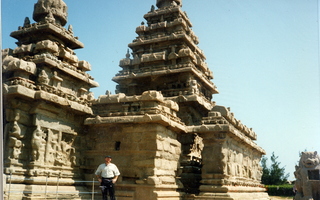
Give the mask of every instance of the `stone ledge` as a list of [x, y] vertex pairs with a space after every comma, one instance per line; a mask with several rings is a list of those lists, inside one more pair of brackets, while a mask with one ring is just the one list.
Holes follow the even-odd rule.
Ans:
[[166, 126], [170, 129], [174, 129], [175, 131], [179, 131], [186, 132], [185, 127], [185, 126], [176, 122], [174, 122], [161, 114], [151, 114], [153, 115], [145, 114], [147, 115], [135, 116], [130, 116], [110, 117], [102, 117], [98, 116], [95, 118], [87, 118], [84, 123], [86, 125], [94, 125], [98, 124], [103, 125], [103, 124], [122, 123], [147, 123], [145, 124], [152, 123], [157, 123]]
[[18, 95], [24, 97], [31, 98], [33, 99], [35, 95], [36, 90], [35, 92], [33, 89], [30, 89], [21, 85], [10, 85], [12, 86], [7, 86], [6, 90], [4, 90], [3, 94], [6, 95]]
[[209, 137], [215, 137], [215, 134], [217, 134], [222, 131], [226, 132], [234, 137], [240, 138], [239, 139], [239, 140], [253, 148], [264, 154], [266, 153], [264, 150], [255, 143], [248, 137], [244, 134], [242, 133], [231, 125], [229, 124], [202, 124], [204, 125], [196, 126], [188, 126], [187, 128], [187, 132], [190, 133], [198, 133], [207, 134], [211, 134], [213, 135]]
[[45, 100], [63, 106], [69, 107], [74, 110], [77, 111], [88, 114], [92, 114], [93, 113], [91, 108], [87, 106], [80, 104], [76, 102], [71, 101], [53, 94], [47, 93], [49, 92], [40, 91], [36, 91], [34, 94], [34, 98], [37, 99]]

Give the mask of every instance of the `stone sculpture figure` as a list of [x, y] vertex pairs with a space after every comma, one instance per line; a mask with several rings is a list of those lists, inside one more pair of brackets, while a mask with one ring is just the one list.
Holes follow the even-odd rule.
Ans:
[[46, 147], [46, 154], [45, 159], [47, 164], [53, 165], [55, 160], [57, 148], [58, 146], [58, 134], [54, 134], [49, 128], [48, 131], [48, 143]]
[[94, 99], [94, 93], [93, 92], [89, 92], [88, 96], [87, 97], [88, 100], [90, 101]]
[[193, 94], [199, 94], [199, 90], [197, 81], [195, 80], [191, 80], [190, 83], [190, 93]]
[[73, 34], [73, 26], [71, 25], [68, 26], [68, 31]]
[[45, 18], [45, 21], [49, 23], [54, 23], [55, 21], [55, 19], [51, 11], [50, 10], [48, 14]]
[[46, 84], [46, 86], [49, 82], [50, 80], [48, 77], [47, 72], [46, 74], [45, 70], [42, 70], [39, 75], [38, 80], [38, 82], [42, 84]]
[[74, 155], [75, 153], [75, 149], [72, 145], [74, 141], [74, 139], [69, 139], [63, 138], [65, 139], [61, 140], [59, 148], [59, 151], [57, 151], [56, 162], [61, 165], [68, 166], [75, 165], [76, 163], [76, 159]]
[[9, 142], [9, 158], [11, 159], [18, 160], [19, 158], [20, 153], [21, 155], [21, 149], [23, 145], [21, 140], [18, 140], [18, 139], [14, 137], [10, 137]]
[[20, 119], [20, 115], [19, 111], [15, 110], [16, 111], [12, 112], [13, 116], [12, 120], [15, 120], [12, 122], [7, 124], [5, 129], [5, 133], [8, 133], [9, 137], [8, 144], [9, 149], [8, 154], [8, 158], [12, 160], [18, 160], [21, 153], [21, 148], [23, 147], [23, 143], [20, 139], [24, 138], [25, 131], [22, 131], [18, 121]]
[[31, 142], [32, 146], [32, 157], [33, 161], [36, 161], [40, 163], [38, 164], [43, 164], [44, 160], [44, 156], [46, 144], [46, 139], [45, 141], [46, 135], [43, 131], [42, 131], [40, 126], [37, 126], [37, 128], [33, 133], [33, 137]]
[[30, 27], [30, 21], [29, 17], [26, 17], [24, 21], [24, 25], [22, 26], [26, 27]]
[[21, 129], [18, 124], [17, 121], [14, 121], [10, 130], [9, 135], [20, 139], [21, 138], [24, 136], [21, 136]]
[[319, 175], [320, 167], [320, 157], [317, 153], [316, 151], [314, 152], [303, 152], [301, 153], [301, 157], [299, 162], [299, 166], [296, 166], [296, 171], [294, 172], [296, 179], [295, 186], [297, 190], [297, 192], [294, 199], [297, 200], [320, 200], [320, 177], [319, 179], [320, 173]]

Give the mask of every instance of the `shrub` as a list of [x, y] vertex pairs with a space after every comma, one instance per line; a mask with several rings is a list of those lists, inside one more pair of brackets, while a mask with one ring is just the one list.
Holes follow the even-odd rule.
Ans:
[[294, 196], [293, 187], [294, 186], [289, 184], [285, 184], [283, 185], [266, 185], [267, 191], [267, 193], [271, 196]]

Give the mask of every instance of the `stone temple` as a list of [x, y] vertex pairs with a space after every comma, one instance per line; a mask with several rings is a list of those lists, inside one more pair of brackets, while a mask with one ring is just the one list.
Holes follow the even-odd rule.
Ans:
[[93, 186], [94, 171], [103, 160], [104, 155], [113, 155], [113, 161], [122, 172], [116, 186], [116, 195], [118, 200], [194, 200], [202, 199], [237, 200], [265, 200], [269, 199], [261, 182], [262, 169], [259, 163], [265, 151], [254, 142], [257, 138], [256, 132], [241, 123], [227, 107], [217, 105], [211, 98], [219, 92], [212, 81], [213, 75], [205, 61], [205, 55], [198, 46], [198, 38], [192, 30], [192, 25], [187, 15], [182, 9], [182, 0], [158, 0], [144, 16], [147, 23], [136, 27], [137, 37], [128, 45], [129, 49], [124, 59], [120, 60], [120, 71], [112, 79], [117, 83], [116, 94], [107, 93], [96, 99], [90, 89], [99, 85], [87, 72], [92, 69], [88, 61], [79, 60], [74, 51], [85, 46], [73, 34], [72, 26], [65, 28], [67, 21], [67, 5], [61, 0], [38, 0], [34, 7], [33, 17], [35, 24], [26, 18], [23, 25], [11, 33], [11, 37], [17, 39], [17, 48], [2, 50], [2, 64], [4, 115], [4, 151], [5, 199], [93, 199], [91, 191], [94, 187], [94, 198], [101, 199], [98, 182]]

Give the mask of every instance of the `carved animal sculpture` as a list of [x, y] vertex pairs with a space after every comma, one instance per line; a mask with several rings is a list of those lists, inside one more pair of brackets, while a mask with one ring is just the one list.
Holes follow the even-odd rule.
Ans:
[[317, 153], [316, 151], [314, 152], [302, 152], [301, 157], [299, 162], [299, 166], [296, 166], [296, 170], [294, 173], [296, 178], [296, 182], [295, 184], [297, 191], [297, 192], [294, 199], [297, 200], [320, 200], [320, 180], [315, 180], [309, 177], [311, 173], [312, 172], [319, 173], [320, 167], [320, 157]]

